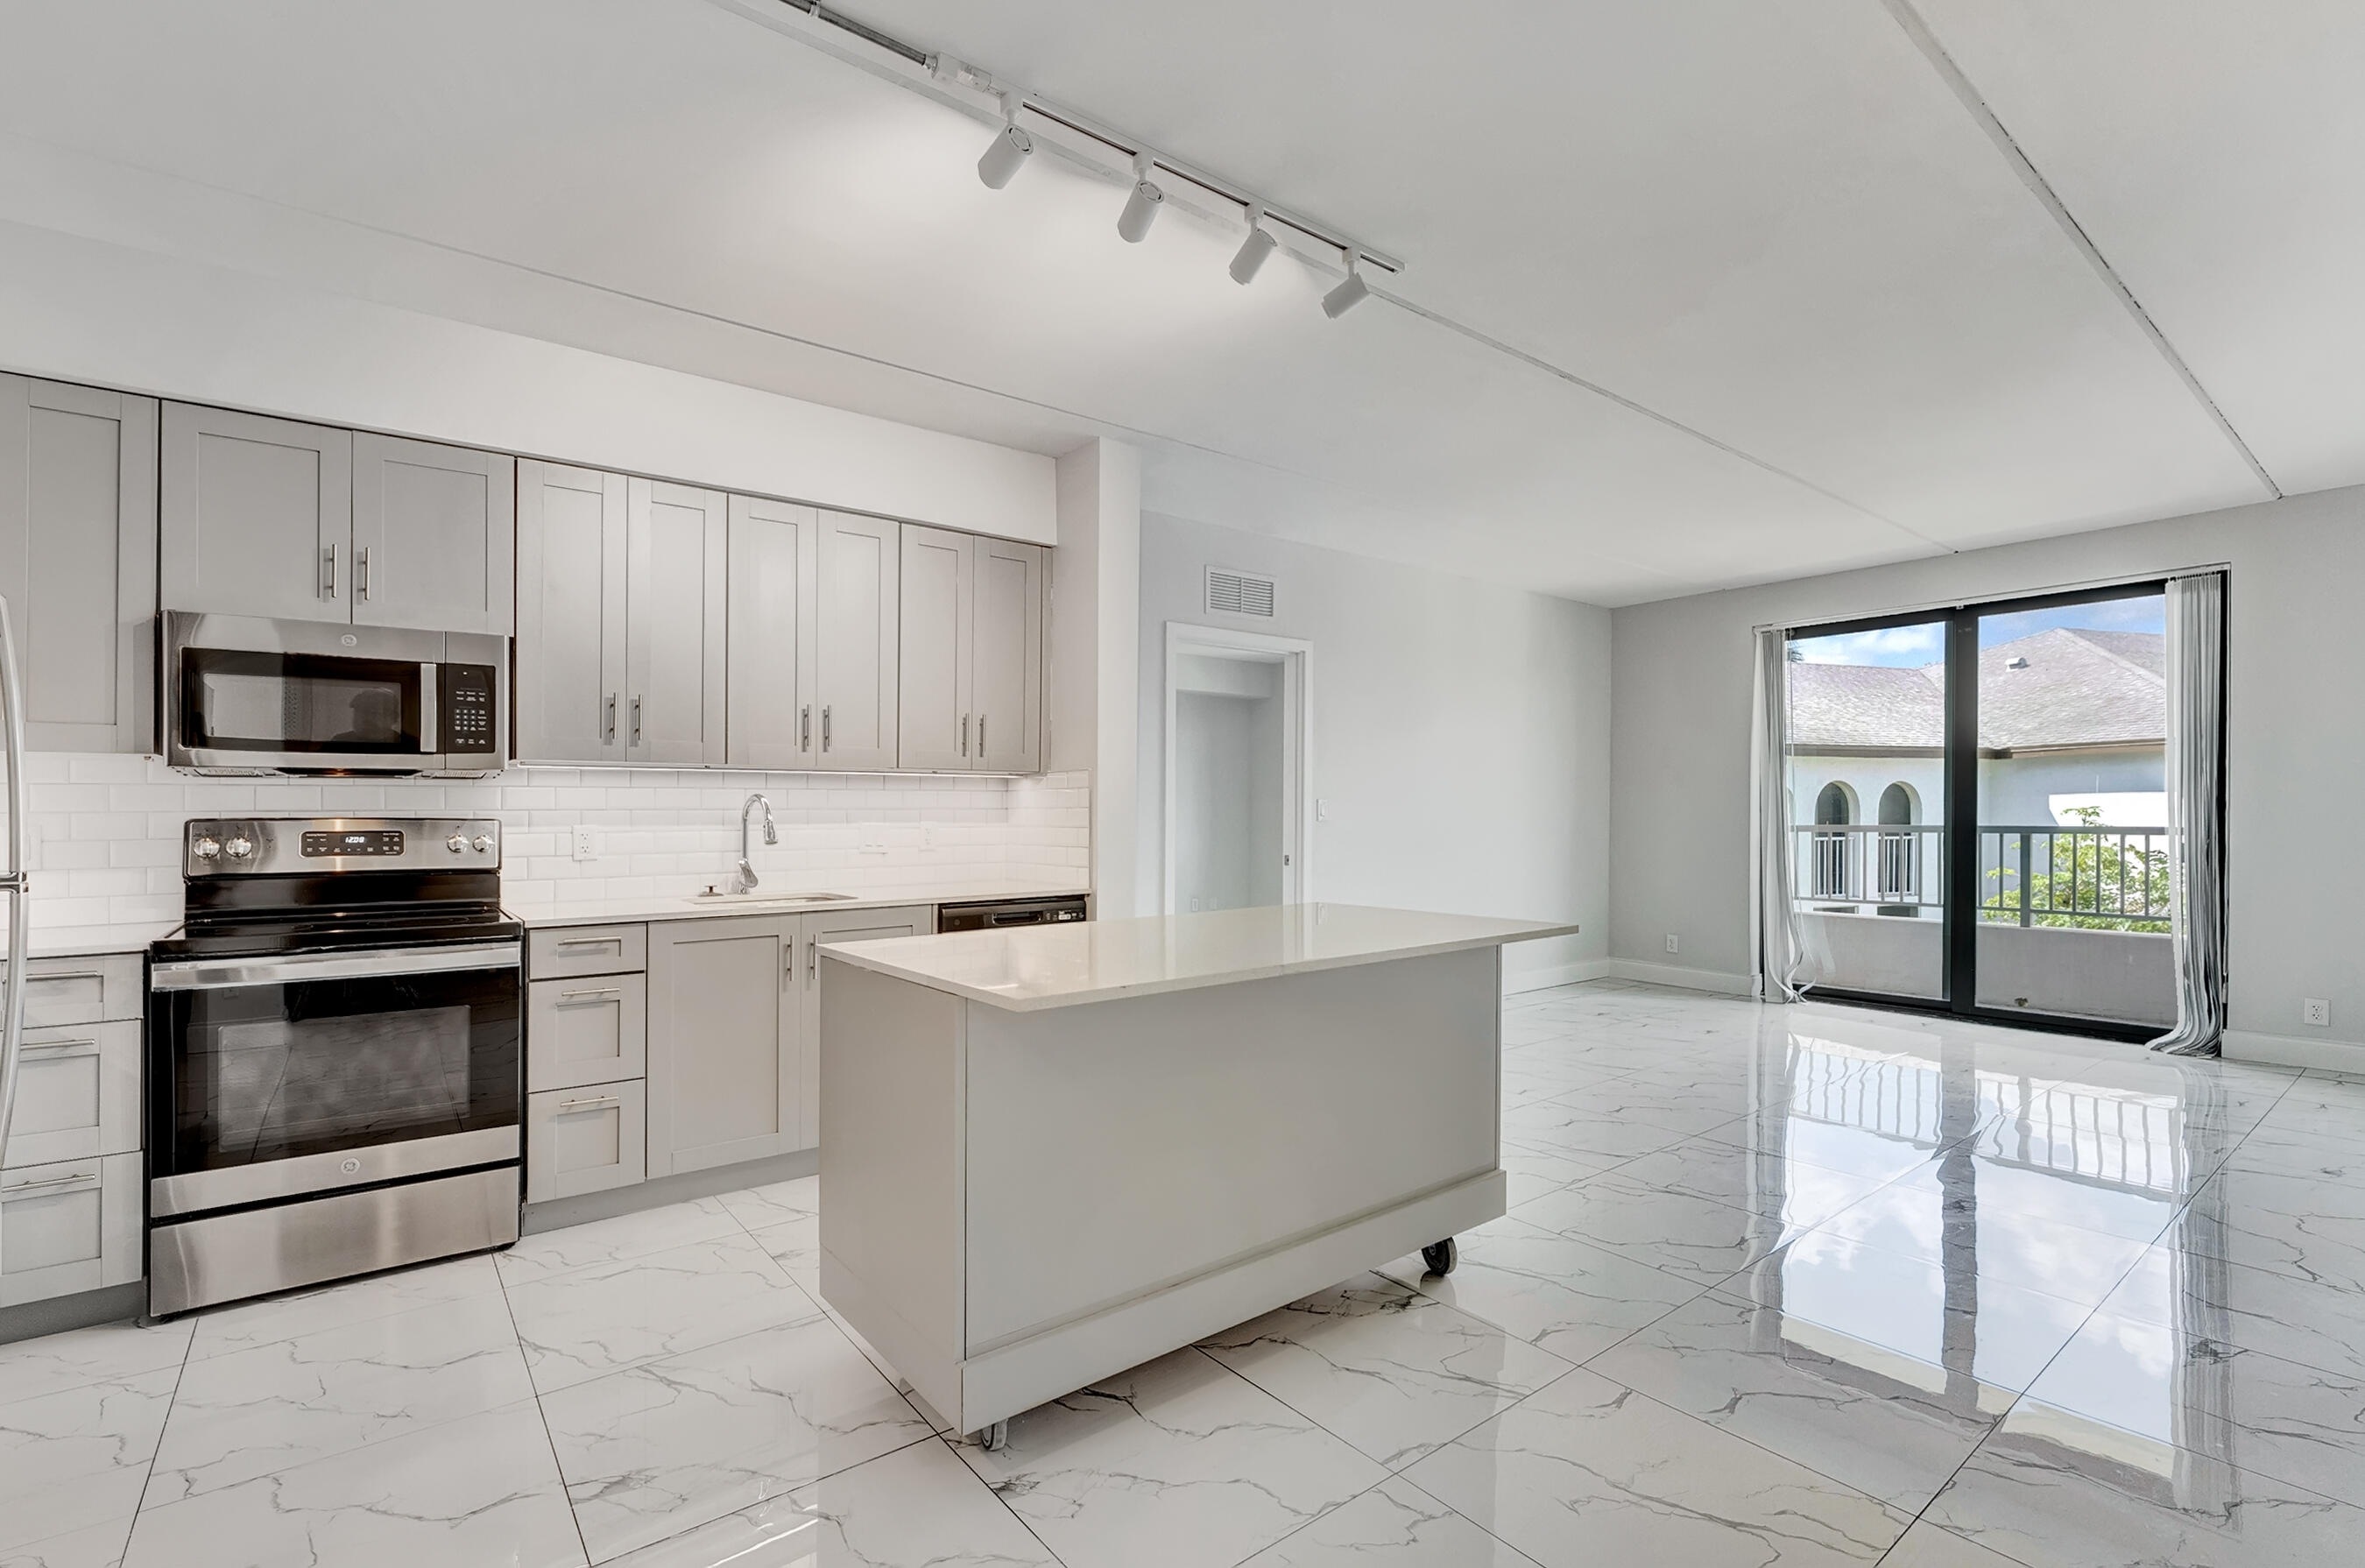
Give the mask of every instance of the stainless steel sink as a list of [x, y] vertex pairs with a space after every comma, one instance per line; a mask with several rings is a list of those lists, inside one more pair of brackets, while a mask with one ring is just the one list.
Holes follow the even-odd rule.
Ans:
[[746, 892], [734, 892], [710, 890], [681, 902], [697, 906], [732, 905], [758, 906], [802, 904], [853, 901], [856, 895], [832, 891], [786, 893], [770, 893], [758, 890]]

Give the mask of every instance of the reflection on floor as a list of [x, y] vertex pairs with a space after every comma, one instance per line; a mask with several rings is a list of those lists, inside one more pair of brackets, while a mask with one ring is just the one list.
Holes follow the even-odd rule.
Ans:
[[2332, 1565], [2364, 1562], [2365, 1081], [2153, 1057], [2133, 1047], [1815, 1006], [1784, 1009], [1606, 982], [1517, 998], [1506, 1013], [1505, 1136], [1514, 1211], [1469, 1238], [1449, 1279], [1400, 1260], [1021, 1417], [997, 1454], [948, 1441], [817, 1302], [813, 1182], [791, 1182], [528, 1239], [512, 1251], [212, 1313], [163, 1328], [109, 1327], [0, 1348], [0, 1564], [717, 1564], [1414, 1565], [1888, 1563], [1892, 1568], [2166, 1563]]

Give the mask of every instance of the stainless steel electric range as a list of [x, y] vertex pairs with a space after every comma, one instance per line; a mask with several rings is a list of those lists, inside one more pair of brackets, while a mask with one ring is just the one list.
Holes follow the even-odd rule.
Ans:
[[329, 818], [190, 821], [184, 839], [185, 929], [150, 947], [148, 1273], [151, 1316], [507, 1244], [519, 1236], [522, 1081], [520, 976], [522, 929], [499, 913], [500, 827], [491, 820]]

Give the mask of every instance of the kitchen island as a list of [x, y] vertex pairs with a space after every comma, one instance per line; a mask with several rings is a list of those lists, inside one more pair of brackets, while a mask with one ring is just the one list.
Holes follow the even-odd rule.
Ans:
[[1453, 1236], [1506, 1212], [1498, 1156], [1501, 946], [1572, 934], [1576, 926], [1326, 903], [875, 941], [821, 950], [821, 1293], [955, 1429], [997, 1443], [1005, 1418], [1420, 1247], [1450, 1269]]

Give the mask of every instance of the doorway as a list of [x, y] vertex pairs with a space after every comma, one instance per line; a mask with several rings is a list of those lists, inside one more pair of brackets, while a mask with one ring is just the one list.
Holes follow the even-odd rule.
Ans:
[[2152, 582], [1792, 630], [1788, 642], [1793, 896], [1821, 994], [2136, 1038], [2154, 1036], [2176, 1019], [2164, 788], [2166, 758], [2165, 584]]
[[1165, 663], [1163, 910], [1182, 913], [1304, 902], [1307, 830], [1308, 644], [1259, 633], [1169, 622]]

